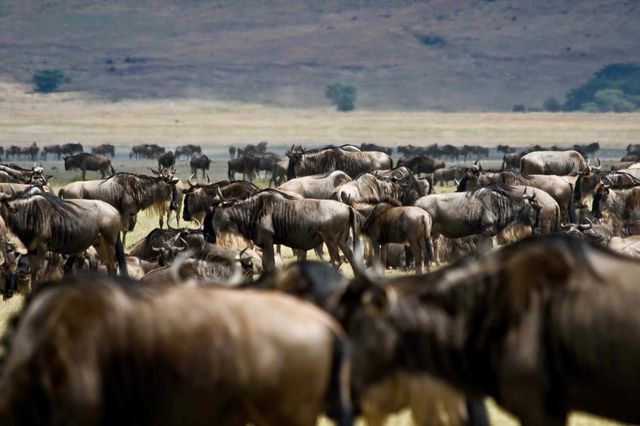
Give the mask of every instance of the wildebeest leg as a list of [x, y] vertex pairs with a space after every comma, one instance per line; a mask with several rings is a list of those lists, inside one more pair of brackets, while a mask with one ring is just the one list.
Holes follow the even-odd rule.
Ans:
[[329, 253], [331, 264], [336, 267], [339, 267], [341, 263], [340, 257], [340, 253], [338, 249], [338, 244], [337, 246], [334, 242], [330, 242], [326, 241], [327, 248]]
[[[306, 250], [296, 249], [292, 249], [292, 251], [296, 257], [297, 259], [297, 261], [306, 261], [307, 259], [307, 252]], [[280, 245], [278, 245], [278, 250], [280, 249]], [[278, 254], [280, 254], [279, 251]]]
[[323, 245], [322, 243], [313, 249], [316, 255], [321, 262], [324, 262], [323, 255]]
[[416, 274], [423, 274], [424, 256], [424, 244], [421, 243], [422, 238], [418, 234], [418, 238], [412, 237], [409, 241], [410, 246], [414, 256], [414, 261], [416, 272]]
[[82, 181], [86, 180], [86, 169], [82, 168], [81, 170], [82, 174]]
[[388, 244], [383, 244], [380, 249], [380, 257], [379, 257], [382, 267], [382, 272], [386, 271], [387, 259]]

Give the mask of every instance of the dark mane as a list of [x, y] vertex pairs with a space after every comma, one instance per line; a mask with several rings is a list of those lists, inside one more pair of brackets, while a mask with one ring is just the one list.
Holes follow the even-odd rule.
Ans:
[[516, 192], [512, 186], [505, 184], [501, 182], [497, 182], [484, 186], [482, 186], [466, 192], [467, 197], [472, 198], [481, 198], [485, 196], [485, 194], [483, 194], [484, 190], [489, 190], [497, 193], [505, 197], [510, 200], [521, 200], [522, 198], [517, 195], [516, 196]]

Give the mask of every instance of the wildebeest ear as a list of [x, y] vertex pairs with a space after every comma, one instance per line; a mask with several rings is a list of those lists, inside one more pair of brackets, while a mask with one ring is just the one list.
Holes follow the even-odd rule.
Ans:
[[364, 309], [372, 316], [382, 316], [392, 310], [395, 305], [397, 296], [394, 290], [390, 288], [385, 288], [375, 285], [363, 293], [361, 300]]
[[291, 152], [285, 152], [285, 155], [289, 158], [291, 158], [292, 154]]

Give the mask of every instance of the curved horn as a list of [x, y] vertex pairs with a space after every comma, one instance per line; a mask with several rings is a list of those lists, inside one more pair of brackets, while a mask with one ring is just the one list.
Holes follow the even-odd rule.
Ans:
[[219, 200], [224, 200], [224, 196], [221, 191], [220, 186], [216, 186], [216, 195], [221, 199]]
[[152, 246], [151, 247], [152, 251], [157, 252], [163, 251], [162, 250], [163, 248], [162, 247]]
[[599, 167], [601, 167], [601, 162], [599, 158], [597, 158], [598, 166]]
[[157, 170], [153, 169], [149, 167], [149, 169], [154, 175], [158, 175], [161, 173]]
[[454, 178], [454, 182], [457, 188], [460, 184], [460, 181], [458, 179]]
[[212, 183], [211, 182], [210, 178], [208, 174], [206, 174], [207, 183], [210, 184], [208, 183]]
[[603, 178], [603, 182], [606, 179], [609, 183], [610, 186], [614, 184], [613, 183], [609, 176], [604, 176]]
[[169, 230], [176, 232], [180, 232], [183, 231], [179, 228], [172, 227], [169, 222], [167, 222], [167, 226]]
[[195, 174], [192, 174], [188, 179], [187, 181], [190, 187], [194, 187], [197, 186], [197, 183], [194, 183], [192, 180], [193, 177], [195, 177]]
[[559, 224], [562, 229], [570, 229], [572, 225], [573, 224], [567, 224], [563, 222]]
[[290, 147], [290, 152], [293, 152], [295, 148], [295, 144], [292, 144], [291, 149]]

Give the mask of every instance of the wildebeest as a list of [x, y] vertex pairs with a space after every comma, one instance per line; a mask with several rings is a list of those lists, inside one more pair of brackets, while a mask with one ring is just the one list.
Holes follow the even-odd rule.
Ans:
[[187, 145], [178, 146], [175, 150], [175, 155], [177, 159], [184, 157], [187, 159], [197, 154], [201, 154], [202, 152], [200, 145], [187, 144]]
[[35, 283], [40, 279], [42, 265], [47, 251], [64, 254], [74, 255], [82, 252], [90, 246], [94, 246], [110, 273], [115, 273], [115, 260], [119, 264], [121, 272], [126, 275], [123, 247], [119, 237], [121, 223], [118, 211], [108, 204], [98, 200], [63, 200], [52, 194], [35, 190], [37, 191], [19, 192], [12, 195], [0, 194], [0, 212], [8, 228], [15, 234], [34, 257], [32, 269]]
[[481, 235], [481, 246], [484, 250], [491, 245], [491, 238], [513, 223], [519, 223], [531, 227], [535, 232], [539, 232], [539, 217], [540, 207], [535, 201], [535, 196], [518, 193], [511, 187], [501, 184], [493, 184], [462, 193], [434, 194], [428, 195], [417, 200], [415, 205], [424, 209], [429, 213], [433, 221], [432, 234], [434, 238], [441, 234], [448, 238], [458, 238], [477, 234]]
[[369, 151], [373, 151], [382, 152], [390, 156], [392, 155], [393, 151], [394, 150], [390, 147], [385, 147], [380, 145], [369, 143], [362, 143], [360, 146], [360, 150], [363, 152]]
[[600, 145], [597, 141], [592, 143], [586, 144], [575, 144], [573, 145], [573, 149], [578, 152], [584, 157], [591, 157], [600, 149]]
[[127, 173], [118, 173], [105, 180], [74, 182], [62, 187], [59, 192], [60, 197], [67, 199], [92, 199], [105, 201], [115, 207], [119, 211], [122, 218], [123, 245], [126, 241], [126, 232], [133, 230], [138, 212], [148, 208], [161, 207], [164, 213], [164, 203], [171, 201], [170, 209], [176, 210], [179, 196], [175, 186], [179, 179], [171, 176], [158, 176], [154, 177]]
[[310, 154], [299, 152], [290, 151], [285, 154], [289, 157], [289, 165], [287, 171], [287, 178], [290, 179], [297, 177], [319, 174], [323, 174], [335, 170], [341, 170], [351, 177], [356, 177], [363, 173], [373, 172], [375, 170], [391, 169], [393, 165], [391, 157], [384, 153], [376, 152], [350, 152], [337, 148], [333, 148]]
[[513, 152], [509, 153], [505, 153], [503, 156], [503, 160], [501, 166], [501, 170], [520, 170], [520, 162], [523, 156], [529, 153], [530, 151], [526, 150], [518, 153]]
[[85, 180], [87, 170], [94, 171], [99, 171], [103, 180], [109, 173], [114, 175], [115, 171], [111, 164], [110, 160], [103, 156], [98, 156], [86, 153], [82, 153], [69, 157], [64, 157], [65, 169], [66, 170], [80, 169], [82, 173], [82, 180]]
[[68, 143], [62, 145], [62, 154], [65, 156], [71, 156], [77, 154], [79, 154], [83, 152], [83, 148], [82, 144], [78, 143]]
[[30, 169], [20, 167], [14, 164], [0, 164], [0, 183], [32, 184], [31, 185], [48, 185], [48, 179], [52, 176], [46, 176], [44, 173], [44, 169], [41, 165], [39, 166], [35, 165]]
[[195, 156], [195, 155], [191, 157], [190, 164], [191, 174], [196, 175], [198, 170], [201, 170], [203, 179], [204, 179], [206, 174], [209, 170], [211, 161], [206, 155], [201, 155]]
[[154, 159], [158, 157], [165, 152], [165, 148], [161, 147], [156, 144], [142, 144], [133, 146], [129, 155], [129, 158], [144, 159]]
[[267, 153], [263, 155], [255, 156], [255, 169], [256, 173], [260, 178], [260, 171], [265, 171], [265, 179], [269, 174], [269, 173], [273, 174], [276, 165], [280, 159], [279, 156], [273, 153]]
[[565, 151], [540, 151], [528, 153], [521, 158], [520, 163], [520, 171], [527, 174], [540, 174], [566, 176], [575, 176], [582, 171], [587, 168], [587, 163], [581, 154], [573, 150]]
[[162, 153], [157, 159], [158, 165], [158, 169], [164, 168], [168, 168], [171, 169], [175, 167], [176, 156], [174, 155], [173, 151], [169, 151]]
[[41, 158], [46, 161], [47, 159], [48, 154], [52, 154], [55, 155], [56, 159], [60, 161], [62, 154], [62, 146], [58, 144], [53, 144], [55, 145], [47, 145], [42, 148], [41, 153]]
[[291, 179], [276, 188], [279, 190], [298, 194], [305, 198], [320, 199], [331, 199], [335, 190], [346, 183], [352, 180], [345, 172], [337, 170], [320, 175], [314, 175]]
[[640, 234], [640, 187], [616, 190], [612, 189], [607, 185], [599, 184], [595, 188], [592, 206], [592, 213], [598, 218], [604, 217], [611, 221], [616, 235], [621, 236], [636, 235]]
[[409, 243], [415, 260], [416, 271], [419, 275], [423, 270], [423, 265], [430, 271], [430, 263], [433, 258], [433, 250], [431, 238], [431, 230], [432, 220], [428, 213], [419, 207], [411, 206], [402, 206], [394, 200], [388, 200], [392, 202], [379, 202], [369, 214], [362, 226], [362, 233], [370, 238], [373, 245], [374, 256], [380, 260], [381, 265], [386, 265], [386, 246], [390, 243]]
[[353, 377], [363, 377], [361, 382], [354, 381], [355, 388], [363, 388], [381, 376], [380, 370], [399, 370], [416, 374], [426, 372], [446, 380], [467, 394], [477, 397], [489, 395], [500, 405], [517, 416], [524, 425], [564, 425], [569, 411], [578, 410], [630, 423], [639, 423], [640, 383], [630, 379], [640, 368], [640, 320], [633, 314], [640, 301], [640, 289], [637, 285], [640, 263], [595, 245], [559, 234], [524, 240], [477, 260], [468, 258], [424, 276], [388, 279], [360, 277], [350, 284], [343, 300], [345, 328], [354, 342]]
[[400, 168], [405, 172], [398, 175], [383, 176], [379, 176], [369, 173], [363, 174], [356, 179], [345, 183], [334, 191], [333, 198], [348, 204], [361, 203], [372, 203], [383, 200], [391, 199], [395, 199], [406, 205], [412, 205], [417, 199], [426, 194], [419, 186], [416, 180], [411, 173], [404, 168]]
[[327, 245], [333, 264], [340, 262], [338, 248], [345, 255], [349, 263], [353, 265], [353, 252], [348, 243], [349, 231], [352, 231], [355, 245], [357, 240], [357, 221], [354, 209], [342, 203], [332, 200], [294, 199], [275, 190], [263, 190], [250, 198], [238, 202], [220, 205], [210, 210], [204, 220], [205, 234], [210, 242], [215, 242], [217, 233], [229, 232], [241, 235], [263, 249], [263, 266], [266, 272], [274, 269], [274, 255], [273, 244], [280, 244], [299, 250], [307, 251], [316, 247], [323, 243]]
[[560, 207], [561, 213], [561, 220], [566, 221], [575, 222], [575, 212], [573, 200], [573, 191], [571, 186], [566, 180], [561, 177], [552, 175], [528, 175], [513, 171], [490, 172], [484, 171], [480, 168], [473, 168], [468, 170], [458, 184], [457, 189], [459, 192], [471, 190], [475, 188], [493, 183], [502, 183], [508, 185], [517, 185], [534, 187], [546, 192], [557, 202]]
[[9, 425], [76, 423], [86, 425], [138, 423], [159, 425], [196, 424], [238, 425], [250, 423], [267, 426], [315, 424], [317, 416], [324, 412], [341, 426], [352, 425], [352, 413], [349, 393], [349, 362], [347, 337], [334, 319], [309, 303], [299, 301], [290, 296], [271, 292], [217, 288], [150, 285], [101, 277], [87, 277], [44, 288], [25, 307], [10, 337], [0, 376], [0, 424]]
[[113, 158], [115, 155], [115, 148], [113, 144], [101, 144], [101, 145], [94, 147], [91, 148], [91, 153], [95, 155], [101, 155], [109, 158]]
[[289, 158], [285, 156], [281, 159], [273, 166], [272, 176], [269, 183], [269, 186], [275, 186], [280, 185], [287, 180], [287, 171], [289, 163]]
[[611, 172], [605, 172], [598, 170], [592, 172], [586, 171], [579, 174], [575, 182], [574, 195], [574, 199], [577, 204], [581, 205], [589, 198], [593, 196], [596, 186], [601, 183], [609, 185], [615, 189], [623, 189], [640, 186], [640, 170], [636, 169], [623, 169]]
[[17, 253], [14, 245], [9, 241], [8, 236], [7, 228], [1, 214], [0, 217], [0, 285], [3, 298], [10, 298], [17, 289], [16, 271], [18, 264]]
[[227, 175], [229, 180], [235, 180], [235, 173], [242, 173], [243, 180], [253, 180], [256, 169], [256, 161], [254, 157], [250, 156], [240, 156], [242, 157], [235, 158], [228, 161], [228, 171]]
[[441, 169], [445, 167], [445, 163], [443, 161], [425, 157], [418, 156], [406, 159], [400, 159], [397, 164], [398, 167], [403, 166], [407, 168], [417, 175], [421, 173], [425, 174], [434, 173], [436, 169]]
[[460, 181], [469, 168], [467, 167], [456, 165], [438, 169], [433, 172], [433, 185], [440, 184], [442, 187], [445, 183], [447, 184], [453, 182]]
[[184, 200], [183, 217], [185, 221], [197, 220], [199, 223], [203, 223], [206, 212], [217, 197], [227, 200], [234, 199], [236, 200], [247, 199], [261, 190], [252, 183], [247, 181], [222, 181], [209, 184], [196, 184], [189, 179], [188, 181], [189, 187], [184, 192], [185, 196]]

